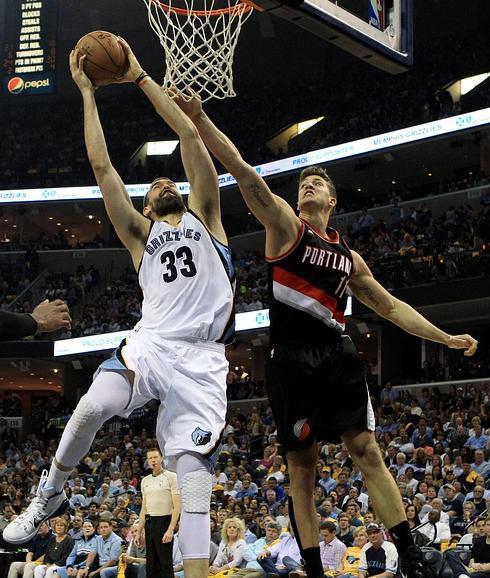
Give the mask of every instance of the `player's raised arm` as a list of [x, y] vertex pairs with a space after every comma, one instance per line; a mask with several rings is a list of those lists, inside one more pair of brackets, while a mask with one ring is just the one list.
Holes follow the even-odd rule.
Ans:
[[349, 283], [349, 287], [356, 298], [379, 315], [387, 319], [408, 333], [435, 342], [441, 343], [452, 349], [464, 349], [465, 356], [470, 356], [475, 353], [478, 343], [473, 337], [467, 334], [452, 336], [435, 326], [408, 304], [396, 298], [377, 282], [363, 258], [356, 252], [352, 251], [354, 266], [354, 272]]
[[136, 82], [141, 89], [154, 106], [156, 111], [166, 123], [179, 137], [181, 156], [186, 176], [191, 186], [191, 192], [189, 198], [189, 208], [199, 216], [213, 235], [223, 243], [227, 243], [226, 235], [221, 223], [220, 199], [217, 173], [211, 158], [194, 125], [167, 93], [153, 80], [144, 71], [134, 55], [130, 47], [121, 37], [120, 42], [129, 59], [129, 70], [120, 81], [125, 82]]
[[175, 91], [172, 96], [182, 109], [194, 123], [206, 145], [213, 154], [230, 173], [236, 179], [243, 197], [250, 210], [269, 232], [273, 230], [295, 239], [300, 223], [293, 210], [285, 200], [271, 192], [268, 186], [252, 166], [245, 161], [236, 147], [228, 137], [218, 129], [204, 111], [199, 98], [195, 93], [183, 95]]
[[79, 51], [75, 50], [70, 53], [70, 68], [73, 79], [81, 91], [84, 111], [84, 127], [85, 141], [88, 157], [98, 184], [102, 192], [105, 207], [109, 217], [120, 239], [130, 252], [137, 269], [139, 262], [150, 225], [149, 221], [135, 209], [119, 175], [112, 165], [108, 152], [102, 127], [100, 121], [94, 95], [95, 88], [83, 70], [84, 56], [80, 56]]

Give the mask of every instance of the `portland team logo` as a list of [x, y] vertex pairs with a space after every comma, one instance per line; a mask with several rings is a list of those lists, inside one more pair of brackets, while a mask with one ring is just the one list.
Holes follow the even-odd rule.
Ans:
[[293, 432], [296, 438], [300, 441], [305, 441], [311, 433], [311, 429], [307, 419], [300, 419], [294, 424], [293, 428]]
[[24, 86], [25, 86], [24, 80], [20, 77], [14, 77], [9, 80], [7, 87], [8, 91], [12, 94], [18, 94], [24, 90]]

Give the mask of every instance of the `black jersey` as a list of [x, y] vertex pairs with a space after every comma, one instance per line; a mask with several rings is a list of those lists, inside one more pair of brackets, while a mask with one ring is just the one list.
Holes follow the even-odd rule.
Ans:
[[342, 333], [345, 327], [344, 314], [347, 302], [346, 290], [353, 268], [353, 259], [350, 249], [337, 231], [329, 227], [323, 234], [303, 220], [302, 225], [295, 243], [287, 253], [275, 258], [268, 258], [268, 282], [270, 317], [270, 336], [272, 344], [288, 342], [310, 343], [331, 338], [333, 331]]

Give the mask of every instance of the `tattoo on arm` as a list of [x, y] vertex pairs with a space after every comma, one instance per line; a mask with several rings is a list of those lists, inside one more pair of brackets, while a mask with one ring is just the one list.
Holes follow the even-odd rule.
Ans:
[[358, 291], [362, 294], [366, 301], [368, 301], [371, 305], [375, 307], [379, 305], [379, 301], [378, 300], [375, 296], [372, 290], [372, 289], [365, 285], [363, 285], [358, 288]]
[[262, 208], [267, 208], [270, 204], [263, 198], [262, 193], [262, 187], [261, 187], [257, 184], [249, 184], [248, 189], [252, 195]]

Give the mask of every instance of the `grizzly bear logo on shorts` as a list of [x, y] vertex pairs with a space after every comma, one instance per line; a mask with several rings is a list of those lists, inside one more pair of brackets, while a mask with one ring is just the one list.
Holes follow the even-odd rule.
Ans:
[[191, 433], [192, 440], [196, 446], [200, 446], [205, 445], [209, 443], [211, 439], [211, 432], [202, 430], [200, 427], [196, 427], [196, 429]]

